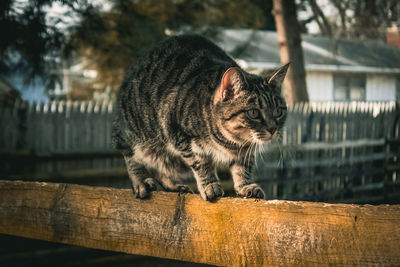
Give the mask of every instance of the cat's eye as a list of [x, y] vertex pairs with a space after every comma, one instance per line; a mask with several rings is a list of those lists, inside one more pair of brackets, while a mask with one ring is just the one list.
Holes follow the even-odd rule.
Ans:
[[276, 117], [281, 117], [283, 112], [281, 108], [278, 108], [274, 110], [273, 115]]
[[275, 119], [278, 119], [282, 118], [285, 114], [286, 113], [287, 107], [280, 107], [276, 108], [273, 112], [273, 115]]
[[247, 116], [251, 119], [258, 119], [259, 117], [259, 110], [255, 109], [250, 109], [252, 110], [249, 110], [246, 112]]

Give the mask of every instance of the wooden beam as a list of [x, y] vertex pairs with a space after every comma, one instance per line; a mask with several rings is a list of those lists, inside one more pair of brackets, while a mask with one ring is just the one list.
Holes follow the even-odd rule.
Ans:
[[224, 198], [215, 203], [204, 202], [198, 195], [154, 192], [149, 200], [135, 199], [130, 190], [63, 184], [11, 181], [0, 181], [0, 233], [108, 250], [209, 264], [232, 266], [298, 265], [315, 266], [338, 265], [400, 265], [400, 205], [383, 205], [379, 206], [280, 201], [259, 201], [252, 199]]

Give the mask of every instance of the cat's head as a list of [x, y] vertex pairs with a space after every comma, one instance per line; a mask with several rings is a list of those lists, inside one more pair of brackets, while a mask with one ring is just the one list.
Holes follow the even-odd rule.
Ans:
[[240, 145], [255, 143], [266, 143], [277, 138], [280, 130], [284, 125], [287, 115], [287, 105], [281, 93], [281, 89], [289, 64], [286, 64], [265, 77], [250, 74], [236, 67], [229, 68], [224, 74], [219, 85], [214, 93], [214, 97], [213, 101], [214, 107], [213, 111], [215, 119], [219, 129], [225, 137], [230, 141]]

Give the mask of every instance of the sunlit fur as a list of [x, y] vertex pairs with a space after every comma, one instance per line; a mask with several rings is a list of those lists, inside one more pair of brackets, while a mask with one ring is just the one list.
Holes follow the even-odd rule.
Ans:
[[[264, 194], [261, 188], [252, 181], [250, 176], [255, 154], [259, 149], [259, 144], [267, 143], [278, 136], [286, 118], [286, 104], [281, 96], [280, 87], [288, 66], [276, 72], [273, 79], [250, 74], [241, 69], [224, 51], [203, 37], [191, 35], [170, 38], [135, 62], [134, 66], [127, 74], [121, 86], [118, 97], [113, 128], [113, 145], [123, 154], [136, 197], [145, 198], [154, 187], [155, 180], [168, 191], [188, 191], [189, 188], [176, 182], [176, 178], [191, 174], [195, 177], [200, 194], [206, 200], [213, 200], [224, 195], [216, 175], [215, 166], [222, 163], [230, 165], [236, 191], [239, 196], [263, 198]], [[256, 119], [249, 117], [249, 109], [253, 114], [260, 114]]]

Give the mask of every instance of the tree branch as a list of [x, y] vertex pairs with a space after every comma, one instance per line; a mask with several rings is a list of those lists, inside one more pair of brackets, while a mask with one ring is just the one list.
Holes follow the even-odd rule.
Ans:
[[316, 2], [316, 0], [308, 0], [308, 1], [310, 5], [316, 21], [322, 33], [322, 34], [330, 36], [332, 36], [332, 32], [330, 24], [326, 18], [323, 12]]

